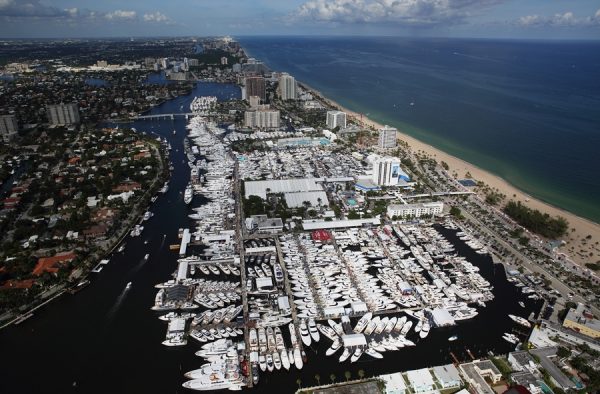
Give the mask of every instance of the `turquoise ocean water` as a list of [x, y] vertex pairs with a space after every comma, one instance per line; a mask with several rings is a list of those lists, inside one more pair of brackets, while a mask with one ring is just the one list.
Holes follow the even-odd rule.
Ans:
[[240, 42], [249, 54], [263, 61], [274, 70], [288, 72], [349, 109], [365, 114], [377, 121], [399, 127], [408, 134], [498, 175], [530, 195], [600, 223], [600, 42], [439, 39], [414, 39], [383, 37], [240, 37]]

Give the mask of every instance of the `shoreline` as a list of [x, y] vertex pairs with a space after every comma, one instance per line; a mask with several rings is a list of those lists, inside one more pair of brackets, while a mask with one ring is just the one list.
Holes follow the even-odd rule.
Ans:
[[[506, 201], [512, 200], [520, 202], [531, 209], [535, 209], [553, 216], [563, 216], [569, 223], [569, 231], [562, 239], [567, 243], [558, 248], [557, 252], [565, 254], [568, 260], [583, 267], [585, 263], [594, 263], [600, 260], [600, 247], [593, 244], [600, 240], [600, 224], [534, 197], [519, 189], [501, 177], [418, 139], [409, 135], [398, 128], [398, 134], [397, 139], [404, 141], [414, 153], [421, 151], [437, 160], [446, 162], [450, 168], [449, 172], [456, 172], [459, 178], [465, 178], [465, 173], [470, 173], [474, 180], [481, 181], [491, 188], [497, 189], [506, 196]], [[366, 127], [380, 128], [385, 126], [371, 119], [367, 116], [348, 109], [335, 101], [327, 97], [318, 90], [303, 82], [298, 82], [304, 89], [317, 96], [330, 105], [346, 112], [349, 120]], [[591, 234], [591, 239], [583, 245], [581, 241], [586, 239]], [[537, 235], [532, 233], [534, 241]], [[481, 193], [476, 193], [481, 198]], [[536, 238], [542, 240], [541, 236]], [[498, 207], [493, 207], [498, 211]], [[390, 126], [397, 127], [392, 124]]]

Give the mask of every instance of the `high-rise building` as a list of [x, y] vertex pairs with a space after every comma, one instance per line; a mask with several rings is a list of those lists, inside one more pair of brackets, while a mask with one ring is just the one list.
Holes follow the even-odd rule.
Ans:
[[245, 77], [245, 97], [242, 99], [247, 99], [252, 96], [256, 96], [260, 97], [260, 99], [264, 101], [266, 98], [266, 90], [265, 81], [264, 77], [260, 76], [255, 76], [251, 77]]
[[17, 121], [16, 116], [12, 115], [0, 115], [0, 136], [5, 142], [9, 142], [18, 132], [18, 125]]
[[377, 159], [373, 163], [373, 175], [372, 179], [374, 183], [380, 186], [396, 186], [401, 180], [409, 183], [410, 179], [409, 177], [402, 169], [400, 159], [393, 157], [385, 157]]
[[260, 104], [260, 97], [256, 96], [250, 96], [248, 100], [249, 102], [250, 108], [255, 109], [257, 109]]
[[294, 77], [286, 73], [282, 73], [279, 79], [279, 95], [282, 100], [293, 100], [297, 99], [297, 86], [296, 81]]
[[78, 106], [76, 103], [69, 103], [71, 104], [66, 104], [48, 105], [46, 109], [48, 120], [51, 125], [66, 125], [77, 124], [80, 120]]
[[341, 129], [345, 128], [346, 126], [346, 113], [341, 111], [327, 111], [327, 118], [326, 123], [328, 128], [333, 129], [337, 127]]
[[264, 109], [260, 109], [256, 111], [246, 111], [244, 114], [244, 125], [251, 128], [270, 129], [275, 129], [279, 128], [280, 124], [280, 112], [277, 110]]
[[379, 138], [378, 147], [382, 149], [387, 149], [396, 147], [396, 139], [397, 129], [386, 125], [383, 128], [379, 129]]

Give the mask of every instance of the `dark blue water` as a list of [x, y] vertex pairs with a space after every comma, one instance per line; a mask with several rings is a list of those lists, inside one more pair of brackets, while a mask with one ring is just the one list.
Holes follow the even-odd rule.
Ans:
[[[112, 255], [110, 263], [98, 274], [92, 274], [92, 284], [75, 295], [65, 295], [36, 312], [34, 317], [20, 324], [0, 331], [0, 371], [0, 394], [25, 393], [187, 393], [181, 386], [185, 379], [182, 373], [199, 367], [203, 361], [193, 355], [200, 346], [193, 340], [182, 348], [168, 348], [161, 345], [168, 324], [157, 319], [157, 314], [150, 310], [157, 290], [153, 285], [168, 280], [176, 268], [176, 254], [168, 249], [169, 245], [178, 243], [177, 230], [193, 224], [187, 216], [191, 209], [182, 202], [182, 191], [189, 180], [189, 168], [182, 148], [186, 124], [182, 116], [172, 120], [138, 121], [130, 125], [138, 130], [167, 138], [172, 146], [170, 158], [174, 168], [168, 193], [160, 196], [150, 209], [156, 215], [144, 224], [145, 230], [140, 238], [127, 238], [125, 252]], [[326, 384], [331, 373], [336, 375], [338, 381], [344, 379], [344, 371], [350, 371], [355, 378], [361, 368], [369, 376], [451, 362], [450, 351], [462, 360], [468, 359], [467, 348], [476, 356], [485, 356], [490, 351], [505, 353], [512, 347], [500, 338], [502, 334], [516, 328], [506, 314], [513, 313], [525, 316], [539, 309], [539, 303], [525, 298], [516, 287], [506, 280], [502, 266], [494, 265], [489, 257], [476, 254], [454, 235], [454, 231], [442, 230], [449, 240], [456, 243], [458, 252], [480, 267], [482, 275], [494, 285], [495, 299], [475, 318], [450, 328], [432, 330], [429, 336], [415, 347], [387, 353], [382, 361], [371, 360], [366, 356], [354, 364], [339, 364], [336, 358], [328, 358], [323, 354], [330, 343], [326, 339], [307, 350], [308, 362], [302, 371], [294, 370], [263, 374], [259, 385], [253, 393], [286, 393], [295, 391], [296, 379], [301, 379], [303, 386], [315, 384], [314, 374], [319, 373]], [[199, 83], [192, 94], [169, 101], [151, 110], [151, 114], [187, 112], [194, 95], [216, 95], [219, 99], [240, 98], [238, 86], [212, 83]], [[458, 341], [448, 342], [447, 337], [458, 334]], [[521, 298], [527, 305], [523, 310], [517, 303]], [[191, 206], [201, 205], [201, 199], [195, 198]], [[127, 282], [133, 282], [130, 290], [124, 290]], [[144, 263], [143, 256], [150, 253], [150, 259]]]
[[491, 40], [379, 38], [267, 37], [244, 37], [239, 40], [251, 56], [261, 59], [273, 69], [287, 72], [352, 110], [365, 114], [380, 122], [397, 126], [408, 134], [498, 175], [531, 195], [600, 223], [600, 178], [597, 173], [600, 168], [600, 156], [597, 152], [600, 142], [600, 42], [501, 41]]
[[89, 78], [85, 80], [85, 82], [87, 85], [99, 87], [109, 86], [110, 85], [109, 82], [103, 79], [95, 78]]

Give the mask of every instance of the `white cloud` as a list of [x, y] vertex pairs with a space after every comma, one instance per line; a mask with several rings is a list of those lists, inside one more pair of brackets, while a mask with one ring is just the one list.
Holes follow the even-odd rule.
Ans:
[[559, 13], [552, 16], [548, 16], [532, 15], [520, 17], [516, 22], [518, 25], [526, 27], [535, 27], [546, 26], [563, 27], [586, 26], [600, 26], [600, 8], [593, 16], [580, 18], [575, 16], [573, 12], [566, 12], [561, 14]]
[[158, 12], [151, 13], [147, 13], [143, 15], [143, 20], [147, 22], [155, 22], [159, 23], [164, 22], [170, 22], [170, 18], [163, 14], [157, 11]]
[[137, 14], [135, 11], [123, 10], [116, 10], [112, 12], [105, 14], [105, 18], [111, 20], [120, 20], [118, 19], [127, 20], [131, 20], [136, 18]]
[[393, 22], [409, 25], [435, 25], [441, 23], [458, 23], [482, 8], [499, 3], [505, 0], [309, 0], [298, 8], [292, 16], [295, 19], [316, 21], [349, 23], [356, 22], [364, 23]]

